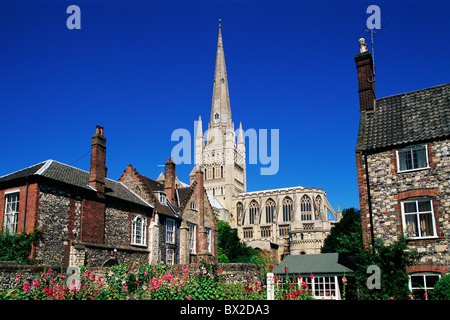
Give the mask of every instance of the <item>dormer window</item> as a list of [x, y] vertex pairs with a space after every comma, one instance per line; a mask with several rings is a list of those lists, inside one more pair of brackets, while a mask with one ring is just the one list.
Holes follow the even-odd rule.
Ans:
[[161, 191], [160, 193], [159, 191], [159, 202], [164, 205], [168, 204], [166, 203], [167, 201], [166, 193], [165, 193]]

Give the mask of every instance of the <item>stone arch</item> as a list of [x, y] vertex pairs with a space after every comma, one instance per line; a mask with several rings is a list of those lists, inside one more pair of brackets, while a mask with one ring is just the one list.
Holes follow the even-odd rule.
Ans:
[[119, 264], [117, 260], [114, 258], [110, 258], [108, 259], [103, 263], [102, 268], [106, 268], [114, 266]]

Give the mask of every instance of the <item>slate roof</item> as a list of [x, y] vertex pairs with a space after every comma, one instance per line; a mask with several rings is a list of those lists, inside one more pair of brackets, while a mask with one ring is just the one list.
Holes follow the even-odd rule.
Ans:
[[325, 276], [334, 276], [336, 275], [341, 276], [353, 273], [354, 265], [349, 258], [350, 254], [340, 253], [324, 253], [320, 254], [294, 255], [289, 255], [284, 258], [280, 264], [273, 268], [273, 274], [285, 274], [285, 267], [288, 266], [288, 275], [291, 274], [295, 276], [302, 275], [300, 276], [306, 277], [312, 274], [319, 274]]
[[450, 83], [445, 84], [421, 90], [376, 99], [376, 104], [375, 111], [371, 112], [361, 112], [360, 125], [360, 130], [358, 136], [357, 150], [366, 150], [368, 151], [428, 141], [436, 139], [446, 138], [450, 137]]
[[[56, 181], [60, 182], [83, 189], [95, 191], [89, 184], [89, 172], [77, 168], [52, 160], [48, 160], [46, 161], [18, 171], [4, 176], [0, 177], [0, 184], [4, 182], [11, 181], [17, 179], [24, 178], [28, 176], [41, 176]], [[105, 194], [107, 197], [111, 197], [148, 207], [152, 206], [146, 202], [120, 182], [109, 179], [105, 179]]]

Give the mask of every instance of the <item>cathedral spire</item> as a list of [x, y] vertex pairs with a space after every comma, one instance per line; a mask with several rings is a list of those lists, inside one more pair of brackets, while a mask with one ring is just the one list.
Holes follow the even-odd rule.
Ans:
[[232, 123], [231, 118], [231, 110], [230, 105], [228, 84], [223, 45], [220, 18], [219, 20], [219, 26], [216, 60], [213, 92], [211, 113], [210, 126], [231, 126]]

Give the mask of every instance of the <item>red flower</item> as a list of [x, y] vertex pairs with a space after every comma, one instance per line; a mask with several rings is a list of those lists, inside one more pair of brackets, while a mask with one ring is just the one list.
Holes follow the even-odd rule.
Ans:
[[288, 267], [286, 266], [284, 268], [286, 274], [288, 271]]
[[268, 266], [270, 271], [272, 271], [274, 266], [275, 265], [271, 264]]

